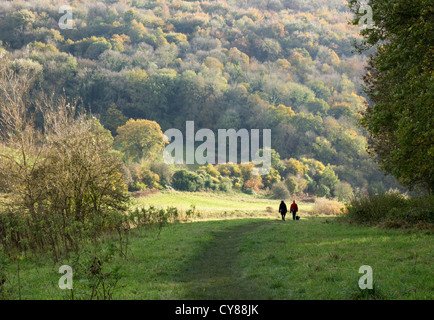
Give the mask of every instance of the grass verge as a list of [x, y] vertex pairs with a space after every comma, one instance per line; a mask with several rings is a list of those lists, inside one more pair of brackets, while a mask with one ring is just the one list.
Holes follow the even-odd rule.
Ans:
[[[113, 294], [113, 299], [321, 299], [434, 299], [434, 279], [432, 273], [433, 251], [432, 233], [427, 231], [385, 230], [372, 227], [343, 224], [336, 222], [335, 218], [301, 218], [303, 220], [282, 222], [276, 219], [240, 219], [173, 224], [163, 230], [158, 238], [155, 230], [135, 230], [131, 238], [129, 259], [114, 258], [110, 265], [120, 267], [121, 277]], [[20, 260], [19, 273], [16, 261], [6, 266], [8, 280], [3, 292], [11, 299], [70, 299], [70, 292], [59, 290], [58, 283], [60, 276], [58, 272], [60, 265], [72, 263], [68, 258], [55, 265], [48, 259], [28, 256]], [[374, 290], [367, 291], [358, 289], [358, 281], [361, 276], [358, 272], [361, 265], [369, 265], [373, 268]], [[80, 298], [80, 290], [82, 286], [78, 276], [74, 283], [76, 298]]]

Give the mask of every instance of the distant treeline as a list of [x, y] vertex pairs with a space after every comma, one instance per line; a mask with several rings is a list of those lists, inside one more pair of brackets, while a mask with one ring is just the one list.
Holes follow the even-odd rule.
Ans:
[[[358, 29], [347, 23], [347, 6], [339, 1], [241, 1], [214, 1], [204, 2], [182, 1], [108, 1], [97, 2], [75, 1], [70, 3], [73, 11], [73, 29], [59, 29], [58, 22], [60, 17], [58, 5], [48, 1], [0, 2], [0, 51], [9, 56], [15, 70], [33, 70], [37, 75], [31, 97], [37, 97], [42, 92], [50, 92], [76, 100], [94, 114], [98, 114], [102, 124], [116, 136], [118, 127], [123, 126], [130, 118], [156, 121], [164, 131], [169, 128], [183, 129], [187, 120], [194, 120], [197, 127], [215, 130], [221, 128], [272, 129], [272, 147], [282, 158], [302, 163], [307, 159], [333, 171], [341, 182], [348, 184], [352, 192], [379, 192], [396, 187], [394, 179], [380, 172], [365, 150], [367, 144], [364, 131], [357, 124], [365, 102], [359, 91], [365, 57], [353, 53], [352, 42], [359, 38]], [[332, 184], [319, 184], [318, 172], [308, 174], [309, 178], [300, 172], [291, 175], [292, 179], [303, 179], [302, 184], [314, 185], [309, 179], [315, 180], [317, 184], [312, 192], [325, 195], [334, 193]], [[277, 168], [283, 181], [290, 177]]]

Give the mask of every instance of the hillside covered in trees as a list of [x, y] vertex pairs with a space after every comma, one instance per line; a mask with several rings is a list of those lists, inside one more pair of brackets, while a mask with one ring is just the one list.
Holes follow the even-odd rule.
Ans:
[[[123, 1], [70, 1], [73, 14], [73, 29], [59, 29], [59, 5], [57, 1], [37, 0], [20, 2], [0, 1], [0, 56], [7, 56], [16, 73], [32, 73], [35, 77], [29, 100], [43, 93], [66, 97], [90, 110], [113, 135], [126, 135], [129, 119], [145, 119], [163, 131], [172, 128], [184, 129], [186, 120], [194, 120], [196, 128], [272, 129], [273, 171], [259, 182], [237, 166], [204, 167], [194, 173], [179, 170], [173, 177], [173, 184], [183, 190], [183, 178], [192, 181], [207, 176], [208, 180], [197, 185], [213, 189], [213, 183], [220, 183], [222, 190], [233, 188], [244, 189], [269, 188], [283, 180], [290, 193], [306, 193], [346, 200], [352, 195], [367, 192], [381, 192], [396, 186], [394, 179], [383, 174], [367, 153], [365, 133], [358, 123], [367, 102], [360, 92], [366, 57], [353, 52], [353, 42], [360, 39], [358, 28], [347, 23], [351, 19], [346, 0], [321, 0], [183, 1], [173, 0], [147, 1], [143, 0]], [[131, 190], [165, 186], [171, 183], [172, 175], [158, 163], [148, 164], [145, 172], [132, 162], [140, 162], [138, 158], [130, 159], [124, 156]], [[118, 149], [128, 155], [128, 150], [118, 141]]]

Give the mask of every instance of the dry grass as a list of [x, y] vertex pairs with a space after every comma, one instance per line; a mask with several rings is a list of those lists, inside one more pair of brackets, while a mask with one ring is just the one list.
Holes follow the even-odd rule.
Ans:
[[312, 212], [313, 215], [337, 215], [342, 214], [342, 213], [341, 209], [345, 206], [340, 202], [335, 200], [331, 200], [324, 198], [317, 198], [315, 201], [314, 206]]

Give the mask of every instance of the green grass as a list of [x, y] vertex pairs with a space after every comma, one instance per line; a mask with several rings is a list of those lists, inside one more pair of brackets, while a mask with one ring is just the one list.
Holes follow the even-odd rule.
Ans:
[[[128, 258], [115, 257], [109, 267], [120, 266], [122, 277], [114, 293], [113, 299], [382, 299], [434, 299], [434, 279], [431, 268], [433, 260], [432, 232], [412, 230], [386, 230], [373, 227], [344, 224], [332, 217], [310, 217], [314, 203], [299, 202], [302, 220], [281, 222], [277, 210], [280, 201], [238, 193], [214, 193], [162, 192], [134, 200], [133, 207], [167, 207], [174, 206], [186, 212], [193, 204], [202, 216], [194, 222], [175, 224], [164, 228], [159, 236], [157, 230], [134, 230], [131, 235]], [[3, 298], [16, 299], [70, 299], [70, 292], [59, 290], [58, 283], [60, 276], [58, 269], [62, 264], [73, 265], [71, 258], [54, 263], [48, 258], [30, 255], [22, 258], [19, 263], [10, 261], [6, 266], [7, 281], [4, 287]], [[369, 265], [373, 268], [374, 280], [374, 290], [362, 290], [358, 288], [359, 268], [363, 265]], [[74, 274], [74, 298], [84, 298], [86, 293], [80, 274]], [[109, 237], [103, 247], [116, 240]], [[272, 207], [272, 212], [267, 211], [267, 207]]]
[[[162, 192], [137, 199], [134, 200], [133, 207], [147, 207], [152, 206], [166, 208], [166, 207], [175, 206], [179, 209], [184, 211], [190, 209], [193, 204], [196, 208], [200, 213], [202, 219], [219, 218], [228, 218], [233, 217], [237, 218], [250, 217], [279, 217], [278, 208], [281, 201], [242, 193], [237, 193], [193, 192], [195, 193], [173, 191], [171, 192]], [[300, 215], [308, 214], [313, 210], [313, 203], [299, 203]], [[273, 211], [268, 213], [267, 207], [271, 207]]]
[[[382, 230], [373, 227], [355, 226], [338, 223], [335, 218], [304, 218], [299, 221], [280, 221], [276, 219], [237, 219], [176, 224], [163, 229], [158, 239], [156, 231], [135, 230], [131, 239], [130, 254], [127, 260], [116, 257], [111, 264], [121, 266], [123, 276], [114, 295], [114, 299], [434, 299], [434, 279], [432, 271], [433, 253], [432, 234], [427, 231]], [[57, 285], [60, 276], [57, 272], [60, 265], [71, 263], [67, 259], [55, 264], [48, 259], [27, 257], [20, 262], [21, 299], [62, 299], [68, 297], [67, 293], [59, 289]], [[363, 290], [358, 289], [359, 269], [363, 265], [370, 265], [373, 269], [375, 290]], [[6, 287], [10, 298], [19, 299], [16, 262], [7, 267], [9, 281]], [[74, 283], [79, 298], [80, 283], [77, 279]]]
[[[239, 260], [239, 268], [243, 270], [245, 277], [252, 280], [269, 299], [358, 299], [365, 298], [388, 299], [432, 299], [434, 295], [434, 279], [431, 267], [433, 260], [432, 234], [428, 233], [406, 233], [402, 231], [377, 229], [370, 227], [349, 226], [344, 224], [336, 223], [334, 219], [320, 218], [312, 218], [293, 223], [270, 223], [264, 225], [253, 234], [246, 235], [241, 247], [242, 254]], [[372, 266], [374, 278], [374, 290], [361, 291], [358, 287], [358, 268], [363, 265]]]

